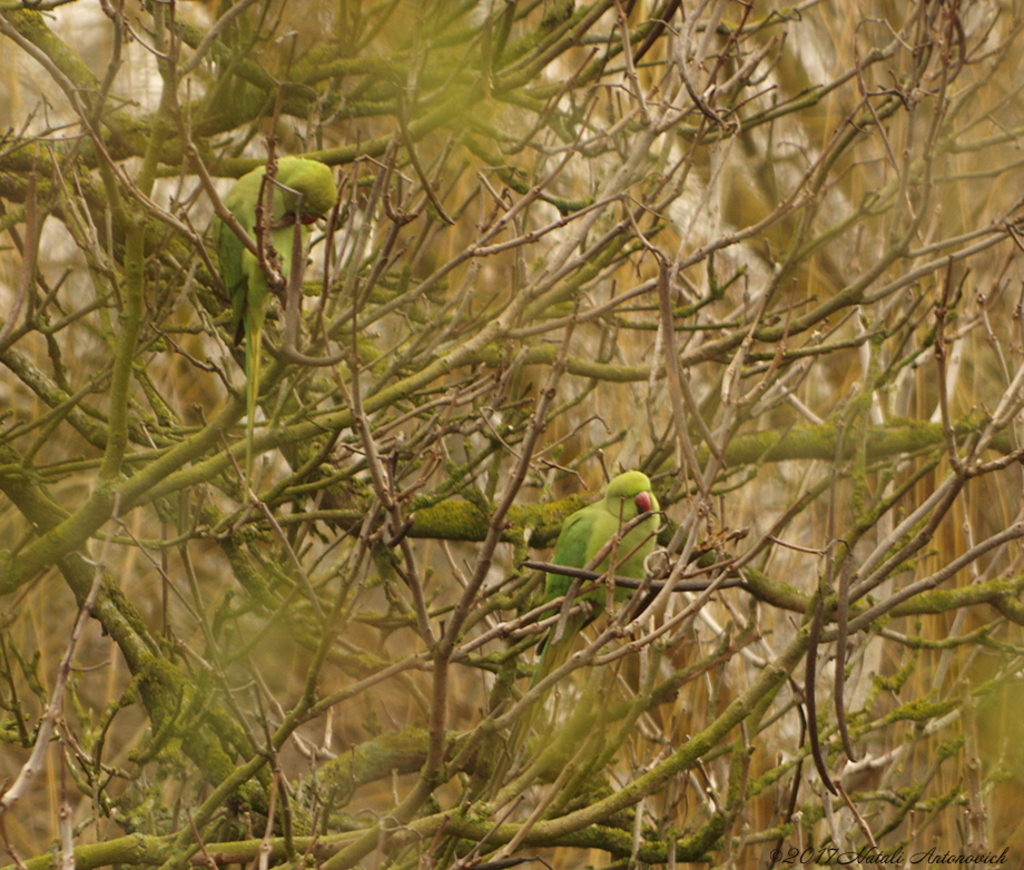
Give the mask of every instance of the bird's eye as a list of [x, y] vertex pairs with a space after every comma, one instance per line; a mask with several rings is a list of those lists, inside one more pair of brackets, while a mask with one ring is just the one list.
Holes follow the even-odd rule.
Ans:
[[635, 499], [635, 504], [639, 512], [643, 513], [652, 510], [652, 504], [650, 494], [646, 492], [640, 492]]

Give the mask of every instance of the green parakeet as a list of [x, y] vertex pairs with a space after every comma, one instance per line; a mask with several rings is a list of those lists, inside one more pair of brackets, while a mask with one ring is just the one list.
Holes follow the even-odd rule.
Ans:
[[[642, 513], [659, 511], [660, 507], [651, 487], [650, 479], [640, 471], [630, 471], [619, 475], [609, 482], [602, 499], [570, 515], [564, 522], [555, 546], [553, 563], [570, 567], [584, 568], [618, 530]], [[644, 578], [644, 560], [655, 548], [660, 518], [655, 515], [642, 522], [626, 534], [618, 545], [614, 575], [638, 579]], [[548, 640], [533, 678], [533, 685], [565, 661], [575, 638], [587, 621], [583, 615], [570, 617], [561, 638], [554, 639], [555, 628]], [[571, 587], [573, 579], [564, 575], [548, 574], [545, 589], [546, 600], [565, 595]], [[578, 597], [602, 605], [606, 599], [605, 589], [596, 589]], [[617, 587], [614, 594], [615, 601], [628, 600], [633, 590]], [[608, 570], [609, 559], [605, 558], [594, 570], [599, 572]]]
[[[648, 477], [640, 471], [629, 471], [614, 478], [608, 485], [602, 499], [570, 515], [564, 522], [556, 544], [552, 563], [568, 567], [584, 568], [620, 529], [641, 514], [661, 510]], [[656, 548], [656, 534], [660, 521], [656, 513], [626, 533], [618, 543], [614, 575], [639, 579], [644, 577], [644, 560]], [[595, 614], [588, 616], [581, 614], [569, 616], [560, 637], [556, 637], [559, 627], [558, 622], [551, 630], [530, 683], [531, 688], [566, 661], [580, 631]], [[542, 708], [544, 702], [539, 699], [516, 723], [508, 744], [510, 760], [514, 760], [529, 731], [535, 712]], [[549, 573], [546, 580], [545, 593], [546, 601], [565, 595], [573, 584], [573, 577]], [[577, 597], [574, 602], [585, 600], [593, 602], [598, 613], [606, 600], [606, 590], [598, 588]], [[617, 586], [613, 595], [616, 601], [628, 600], [634, 590]], [[610, 557], [606, 557], [593, 570], [608, 571]]]
[[[239, 344], [244, 336], [246, 340], [247, 414], [247, 440], [246, 475], [251, 480], [253, 427], [259, 384], [261, 333], [270, 299], [270, 287], [257, 259], [222, 221], [214, 219], [214, 239], [224, 280], [232, 300], [235, 323], [235, 345]], [[333, 208], [337, 200], [337, 190], [330, 168], [318, 161], [296, 157], [282, 157], [277, 162], [276, 183], [272, 184], [272, 212], [269, 218], [272, 244], [280, 260], [282, 274], [286, 282], [291, 276], [294, 227], [297, 220], [302, 226], [303, 251], [308, 243], [309, 225]], [[238, 180], [224, 199], [224, 203], [251, 237], [256, 235], [256, 209], [266, 171], [265, 166], [254, 169]]]

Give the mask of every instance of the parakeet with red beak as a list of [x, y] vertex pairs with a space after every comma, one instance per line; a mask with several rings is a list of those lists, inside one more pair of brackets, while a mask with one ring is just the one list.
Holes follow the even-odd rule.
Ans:
[[[630, 471], [619, 475], [610, 482], [600, 500], [572, 514], [564, 521], [556, 544], [552, 562], [562, 566], [582, 569], [590, 566], [595, 572], [607, 571], [613, 554], [609, 552], [596, 567], [588, 565], [611, 539], [642, 513], [652, 514], [623, 535], [615, 549], [613, 571], [616, 576], [641, 579], [645, 576], [644, 560], [655, 549], [660, 507], [648, 477], [640, 471]], [[574, 598], [573, 604], [588, 600], [594, 605], [589, 614], [580, 612], [570, 615], [563, 626], [561, 618], [550, 631], [530, 683], [530, 689], [566, 661], [582, 628], [600, 611], [606, 600], [605, 588], [595, 588]], [[520, 762], [520, 753], [537, 715], [544, 706], [544, 697], [539, 697], [519, 716], [498, 760], [495, 781], [501, 784], [508, 766]], [[546, 579], [545, 591], [546, 601], [566, 595], [575, 582], [573, 577], [549, 572]], [[624, 601], [631, 597], [633, 590], [617, 586], [613, 595], [616, 601]]]
[[[644, 578], [644, 560], [656, 548], [656, 534], [661, 521], [657, 514], [660, 509], [649, 479], [643, 472], [633, 470], [619, 475], [609, 482], [602, 499], [570, 515], [564, 522], [555, 546], [553, 564], [583, 569], [618, 531], [642, 513], [653, 512], [651, 516], [624, 535], [617, 548], [619, 562], [614, 567], [614, 575], [638, 579]], [[560, 638], [553, 639], [557, 624], [546, 643], [531, 684], [536, 683], [566, 660], [576, 636], [589, 619], [581, 614], [570, 617]], [[547, 600], [564, 595], [569, 591], [573, 581], [569, 576], [548, 573], [544, 592]], [[596, 589], [579, 596], [579, 600], [588, 600], [602, 606], [607, 596], [604, 589]], [[618, 601], [628, 600], [634, 590], [617, 586], [613, 597]], [[608, 571], [609, 560], [607, 556], [593, 571]]]

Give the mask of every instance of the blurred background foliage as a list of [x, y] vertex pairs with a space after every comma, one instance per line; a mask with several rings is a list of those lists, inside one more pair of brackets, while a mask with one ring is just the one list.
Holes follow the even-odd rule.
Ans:
[[[856, 851], [1023, 856], [1020, 411], [1024, 402], [1020, 153], [1024, 10], [1016, 0], [742, 2], [738, 0], [261, 0], [127, 3], [122, 0], [0, 0], [0, 410], [0, 837], [10, 861], [37, 870], [73, 853], [78, 867], [313, 862], [330, 867], [505, 867], [536, 856], [554, 867], [700, 864], [758, 867]], [[522, 562], [545, 557], [565, 516], [597, 496], [607, 475], [634, 467], [650, 475], [666, 518], [652, 575], [690, 584], [644, 611], [600, 617], [518, 755], [505, 740], [526, 709], [538, 624], [542, 574]], [[284, 298], [270, 308], [252, 490], [245, 481], [244, 365], [208, 233], [214, 201], [248, 170], [279, 154], [306, 154], [334, 168], [340, 205], [314, 232], [296, 337], [287, 338]]]

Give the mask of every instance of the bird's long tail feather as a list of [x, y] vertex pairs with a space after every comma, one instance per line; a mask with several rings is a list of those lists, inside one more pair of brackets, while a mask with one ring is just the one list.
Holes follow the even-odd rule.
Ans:
[[[557, 641], [552, 641], [550, 636], [544, 641], [544, 647], [529, 684], [527, 691], [531, 690], [544, 679], [567, 661], [571, 653], [577, 636], [585, 623], [582, 619], [573, 616], [566, 625], [561, 638]], [[518, 757], [528, 738], [533, 727], [545, 713], [546, 702], [550, 691], [550, 687], [525, 711], [514, 726], [507, 745], [510, 763], [515, 764], [519, 761]]]
[[247, 485], [252, 486], [253, 482], [253, 453], [254, 425], [257, 401], [259, 393], [259, 384], [261, 345], [261, 327], [252, 325], [247, 331], [246, 340], [247, 401], [246, 452], [245, 471]]

